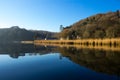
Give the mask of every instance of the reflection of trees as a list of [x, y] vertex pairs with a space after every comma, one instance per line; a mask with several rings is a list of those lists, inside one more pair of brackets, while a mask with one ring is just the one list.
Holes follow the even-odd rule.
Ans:
[[73, 47], [67, 48], [63, 47], [65, 48], [61, 48], [59, 49], [60, 51], [62, 56], [70, 57], [68, 58], [70, 59], [74, 62], [79, 64], [83, 66], [85, 66], [96, 71], [106, 73], [115, 75], [119, 75], [120, 77], [120, 61], [119, 63], [120, 59], [120, 52], [107, 51], [99, 50], [82, 49], [78, 49]]
[[120, 77], [120, 52], [116, 51], [109, 51], [90, 49], [83, 49], [71, 47], [64, 47], [60, 48], [59, 46], [59, 48], [48, 46], [39, 46], [20, 44], [7, 44], [5, 45], [1, 44], [0, 47], [0, 54], [8, 54], [13, 58], [18, 58], [20, 56], [25, 56], [25, 53], [29, 53], [29, 55], [34, 55], [38, 54], [39, 55], [43, 55], [51, 53], [55, 53], [59, 51], [61, 53], [60, 58], [61, 60], [62, 58], [62, 56], [68, 57], [71, 60], [76, 63], [89, 68], [94, 70], [100, 72], [116, 75], [119, 75]]
[[23, 44], [15, 43], [16, 44], [12, 43], [6, 44], [2, 43], [4, 44], [0, 43], [0, 53], [21, 53], [30, 52], [34, 52], [34, 45]]

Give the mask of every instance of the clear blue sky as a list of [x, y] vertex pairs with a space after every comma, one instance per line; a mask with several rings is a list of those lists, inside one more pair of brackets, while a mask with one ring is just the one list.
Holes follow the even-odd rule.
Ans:
[[68, 26], [80, 20], [92, 15], [99, 13], [103, 13], [111, 11], [115, 11], [119, 9], [120, 9], [120, 0], [0, 0], [0, 28], [4, 28], [14, 26], [18, 26], [22, 28], [37, 30], [45, 30], [57, 32], [59, 31], [59, 27], [62, 23], [63, 26]]

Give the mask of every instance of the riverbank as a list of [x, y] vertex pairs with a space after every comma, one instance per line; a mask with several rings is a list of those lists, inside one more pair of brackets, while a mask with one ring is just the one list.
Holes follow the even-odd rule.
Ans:
[[34, 40], [34, 44], [42, 44], [40, 43], [49, 44], [68, 44], [73, 45], [74, 44], [85, 45], [89, 45], [98, 46], [96, 45], [101, 46], [106, 46], [104, 45], [114, 46], [120, 46], [120, 38], [113, 38], [111, 39], [87, 39], [73, 40]]

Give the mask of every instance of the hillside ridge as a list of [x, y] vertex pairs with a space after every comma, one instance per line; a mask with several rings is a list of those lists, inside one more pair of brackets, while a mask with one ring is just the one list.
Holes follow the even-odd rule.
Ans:
[[86, 18], [79, 21], [69, 26], [63, 27], [60, 34], [60, 38], [67, 39], [73, 39], [88, 38], [113, 38], [120, 37], [120, 10], [115, 11], [117, 12], [110, 12], [97, 14]]

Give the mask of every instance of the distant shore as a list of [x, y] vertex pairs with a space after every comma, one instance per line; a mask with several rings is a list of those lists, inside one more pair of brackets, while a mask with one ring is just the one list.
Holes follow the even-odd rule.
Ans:
[[21, 43], [28, 44], [34, 44], [34, 41], [21, 41]]

